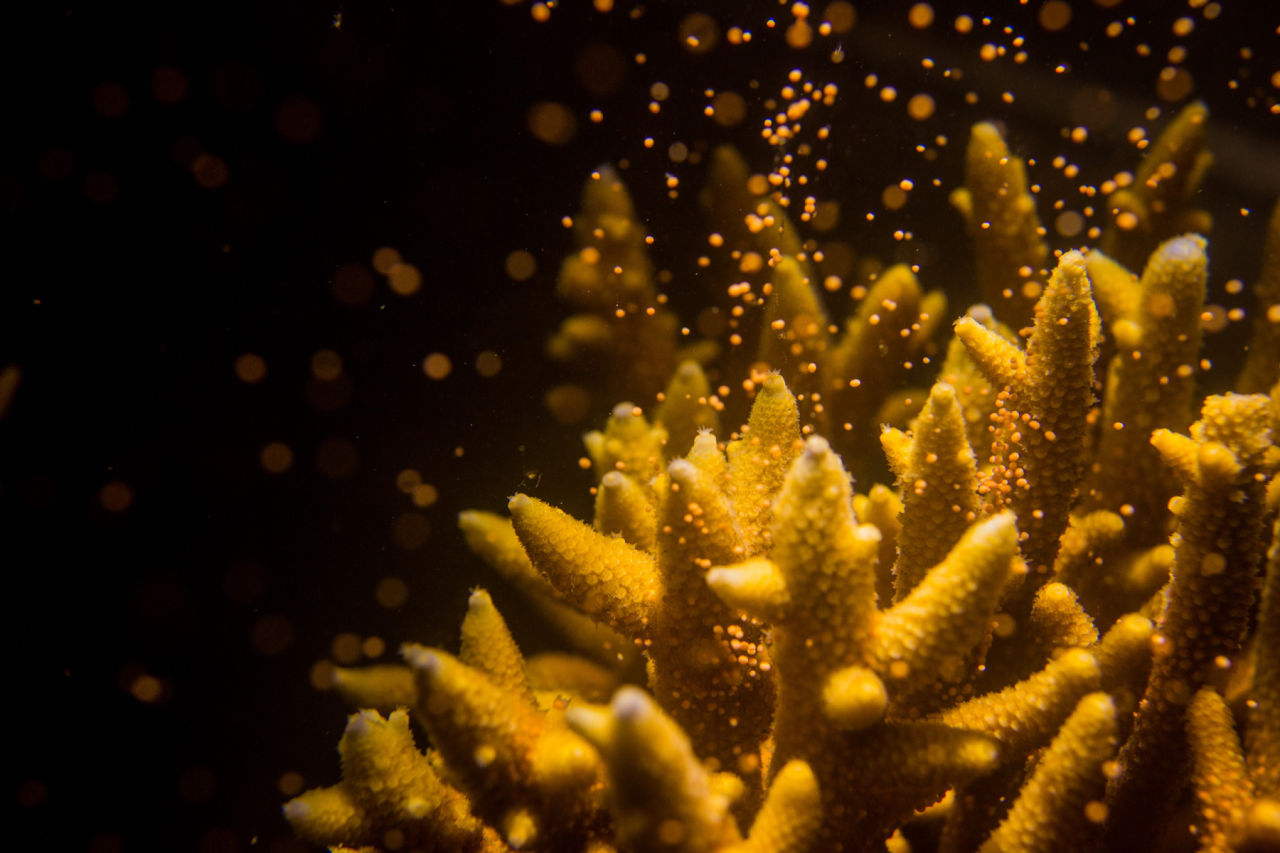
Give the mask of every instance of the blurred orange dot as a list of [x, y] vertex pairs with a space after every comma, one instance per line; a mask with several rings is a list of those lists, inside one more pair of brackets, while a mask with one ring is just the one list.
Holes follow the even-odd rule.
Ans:
[[746, 115], [746, 101], [740, 94], [730, 91], [716, 93], [711, 103], [713, 111], [712, 118], [718, 125], [725, 127], [734, 126], [742, 122]]
[[402, 262], [392, 266], [388, 272], [388, 281], [393, 292], [404, 296], [411, 295], [420, 289], [422, 282], [422, 275], [416, 266]]
[[267, 371], [266, 361], [259, 355], [252, 353], [246, 353], [238, 356], [234, 363], [234, 370], [237, 378], [246, 383], [253, 384], [260, 382], [265, 378]]
[[314, 662], [309, 671], [309, 681], [314, 689], [325, 691], [333, 689], [334, 663], [325, 659]]
[[146, 703], [152, 703], [159, 699], [163, 691], [163, 685], [159, 679], [149, 674], [144, 674], [137, 677], [130, 685], [129, 692], [139, 701]]
[[290, 468], [293, 462], [293, 450], [287, 445], [280, 442], [271, 442], [264, 446], [260, 453], [260, 461], [263, 468], [270, 473], [277, 474], [282, 473]]
[[285, 99], [279, 106], [276, 115], [276, 128], [283, 138], [290, 142], [301, 144], [314, 140], [319, 133], [322, 123], [321, 111], [314, 101], [301, 95]]
[[425, 375], [434, 380], [441, 380], [447, 377], [450, 373], [452, 369], [451, 359], [446, 355], [438, 352], [429, 354], [423, 361], [422, 365], [422, 369]]
[[576, 135], [577, 129], [575, 117], [568, 107], [556, 102], [542, 101], [535, 104], [529, 108], [526, 119], [528, 128], [535, 137], [548, 145], [559, 146], [566, 144]]
[[351, 442], [341, 438], [328, 438], [321, 443], [317, 451], [316, 467], [320, 474], [328, 479], [335, 480], [342, 479], [354, 473], [359, 468], [359, 453]]
[[185, 75], [179, 69], [168, 66], [162, 66], [154, 72], [151, 83], [152, 96], [158, 101], [165, 104], [174, 104], [183, 100], [186, 96], [188, 89], [188, 84]]
[[122, 512], [126, 510], [132, 505], [134, 498], [133, 489], [126, 483], [119, 481], [112, 481], [104, 485], [99, 492], [99, 502], [103, 509], [112, 512]]
[[856, 11], [853, 4], [844, 0], [835, 0], [826, 6], [823, 15], [823, 19], [831, 24], [833, 32], [841, 34], [850, 31], [856, 23]]
[[430, 538], [430, 524], [425, 514], [414, 511], [404, 512], [396, 521], [393, 530], [393, 541], [400, 547], [406, 550], [415, 550], [424, 546]]
[[398, 490], [406, 494], [411, 493], [414, 487], [421, 483], [421, 473], [415, 469], [408, 468], [399, 472], [396, 478], [396, 485]]
[[118, 194], [119, 188], [116, 178], [108, 172], [100, 171], [94, 171], [87, 175], [84, 182], [84, 191], [87, 198], [93, 203], [99, 205], [106, 205], [115, 200]]
[[336, 379], [342, 374], [343, 364], [341, 356], [336, 352], [330, 349], [322, 349], [315, 352], [311, 359], [311, 372], [318, 379], [329, 381]]
[[408, 600], [408, 588], [406, 583], [398, 577], [385, 577], [378, 582], [375, 588], [375, 597], [379, 605], [388, 609], [394, 609], [400, 607]]
[[1070, 22], [1072, 15], [1072, 10], [1070, 4], [1061, 0], [1050, 0], [1042, 5], [1038, 13], [1039, 24], [1046, 30], [1052, 32], [1064, 29]]
[[294, 640], [294, 630], [291, 622], [285, 616], [278, 614], [264, 614], [257, 619], [251, 629], [251, 640], [255, 649], [264, 656], [273, 656], [281, 654], [291, 646]]
[[719, 26], [715, 19], [704, 13], [696, 12], [683, 17], [678, 26], [678, 36], [681, 46], [690, 53], [697, 54], [704, 54], [714, 49], [718, 42], [720, 33]]
[[192, 174], [198, 184], [202, 187], [208, 189], [215, 189], [224, 185], [229, 177], [229, 171], [227, 165], [219, 156], [203, 153], [196, 157], [192, 165]]
[[926, 93], [918, 93], [910, 98], [907, 105], [908, 114], [913, 120], [922, 121], [932, 116], [935, 110], [935, 102], [932, 96]]
[[277, 786], [281, 794], [288, 797], [292, 797], [301, 792], [305, 785], [305, 780], [301, 773], [294, 771], [285, 771], [279, 778]]
[[129, 107], [129, 97], [123, 86], [113, 81], [106, 81], [95, 86], [91, 93], [91, 99], [94, 110], [101, 116], [109, 118], [119, 118], [127, 112]]
[[383, 275], [389, 274], [393, 266], [401, 262], [401, 255], [396, 249], [389, 247], [380, 247], [374, 251], [371, 261], [373, 268], [378, 272]]
[[475, 367], [478, 374], [485, 378], [491, 378], [499, 373], [502, 367], [502, 361], [500, 355], [496, 352], [490, 350], [486, 350], [479, 353], [476, 358]]
[[421, 483], [415, 486], [410, 491], [411, 498], [415, 506], [426, 508], [436, 503], [438, 499], [438, 491], [436, 487], [430, 484]]
[[370, 299], [374, 290], [374, 280], [368, 269], [359, 263], [349, 263], [341, 266], [335, 271], [331, 285], [331, 292], [336, 300], [345, 305], [352, 306], [362, 305]]
[[575, 425], [587, 417], [591, 406], [591, 398], [589, 392], [581, 386], [572, 384], [566, 384], [553, 387], [547, 391], [544, 400], [545, 404], [559, 423], [566, 425]]
[[523, 250], [515, 250], [508, 255], [505, 261], [505, 269], [508, 276], [516, 281], [525, 281], [532, 277], [536, 271], [536, 260], [530, 252]]
[[50, 146], [40, 152], [38, 164], [38, 171], [43, 179], [53, 181], [59, 181], [68, 178], [73, 173], [75, 159], [72, 151], [64, 146]]
[[343, 632], [334, 637], [331, 643], [330, 654], [335, 661], [342, 665], [350, 665], [358, 660], [361, 650], [361, 638], [356, 634], [348, 632]]
[[913, 28], [920, 29], [928, 28], [933, 23], [935, 15], [933, 7], [929, 3], [921, 2], [915, 4], [909, 9], [908, 16], [908, 21]]

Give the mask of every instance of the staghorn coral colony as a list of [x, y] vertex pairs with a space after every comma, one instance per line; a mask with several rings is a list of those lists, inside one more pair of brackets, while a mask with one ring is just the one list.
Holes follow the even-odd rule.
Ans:
[[[1280, 205], [1271, 216], [1255, 290], [1259, 305], [1236, 393], [1198, 395], [1209, 261], [1208, 217], [1194, 202], [1209, 163], [1205, 105], [1191, 102], [1148, 148], [1130, 185], [1111, 187], [1108, 223], [1080, 250], [1051, 250], [1024, 167], [996, 125], [978, 122], [969, 133], [964, 182], [951, 197], [971, 236], [983, 304], [958, 312], [903, 264], [874, 271], [844, 324], [829, 320], [814, 259], [776, 182], [760, 186], [734, 149], [710, 151], [704, 211], [739, 265], [729, 349], [686, 338], [660, 294], [643, 227], [619, 173], [601, 168], [588, 179], [558, 293], [574, 310], [548, 344], [554, 359], [596, 363], [603, 392], [654, 404], [619, 403], [585, 442], [595, 479], [593, 519], [582, 521], [526, 493], [510, 497], [507, 515], [468, 510], [458, 520], [466, 542], [560, 632], [571, 652], [524, 656], [485, 590], [472, 593], [457, 652], [406, 644], [402, 664], [337, 670], [336, 687], [355, 707], [339, 745], [343, 780], [292, 799], [283, 810], [299, 836], [336, 850], [535, 851], [869, 851], [1280, 850], [1280, 449], [1280, 335]], [[740, 381], [751, 402], [743, 424], [728, 430], [729, 392], [712, 375]], [[902, 365], [915, 359], [934, 366], [931, 388], [902, 389]]]

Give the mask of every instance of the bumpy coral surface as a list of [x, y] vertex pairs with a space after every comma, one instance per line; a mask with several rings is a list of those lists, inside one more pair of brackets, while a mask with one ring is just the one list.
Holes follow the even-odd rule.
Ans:
[[[565, 323], [551, 346], [566, 357], [595, 348], [611, 353], [612, 379], [646, 401], [661, 386], [656, 408], [623, 403], [585, 443], [597, 477], [594, 518], [584, 522], [526, 493], [510, 498], [507, 516], [467, 511], [459, 523], [472, 549], [522, 592], [579, 653], [525, 658], [484, 590], [472, 595], [458, 653], [407, 644], [403, 666], [339, 672], [338, 687], [357, 706], [341, 742], [343, 781], [291, 800], [284, 813], [303, 838], [337, 847], [463, 851], [748, 851], [792, 853], [918, 849], [1028, 851], [1177, 849], [1191, 841], [1210, 851], [1276, 850], [1280, 833], [1280, 555], [1273, 483], [1280, 405], [1264, 394], [1193, 397], [1210, 244], [1184, 229], [1205, 219], [1188, 204], [1205, 166], [1203, 106], [1192, 105], [1153, 147], [1139, 174], [1181, 176], [1118, 194], [1115, 211], [1134, 220], [1103, 235], [1102, 251], [1066, 251], [1050, 262], [1023, 171], [992, 124], [973, 128], [965, 187], [953, 194], [977, 241], [978, 270], [997, 310], [974, 309], [957, 321], [944, 364], [907, 425], [853, 438], [889, 393], [889, 369], [932, 338], [938, 319], [909, 269], [888, 268], [840, 339], [833, 338], [809, 266], [782, 208], [764, 206], [772, 227], [741, 232], [771, 259], [750, 414], [731, 434], [697, 359], [675, 366], [674, 322], [660, 310], [647, 325], [625, 307], [612, 320], [601, 306], [642, 304], [653, 296], [633, 208], [615, 174], [599, 173], [588, 186], [579, 250], [565, 263], [561, 289], [588, 313]], [[847, 449], [885, 453], [895, 481], [855, 492]], [[1271, 388], [1279, 365], [1251, 360], [1245, 371], [1253, 387]], [[713, 215], [747, 189], [720, 186], [706, 198]], [[740, 162], [722, 150], [713, 166], [723, 184]], [[1269, 246], [1262, 287], [1274, 289], [1278, 250]], [[841, 408], [863, 388], [858, 416]], [[406, 707], [426, 734], [417, 747]]]

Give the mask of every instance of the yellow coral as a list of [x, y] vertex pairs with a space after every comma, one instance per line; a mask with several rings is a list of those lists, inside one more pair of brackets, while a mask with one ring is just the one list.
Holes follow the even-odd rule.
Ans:
[[[576, 227], [579, 246], [562, 268], [561, 294], [580, 308], [552, 345], [559, 355], [606, 352], [628, 397], [585, 441], [596, 481], [590, 524], [527, 494], [510, 498], [510, 520], [471, 510], [458, 519], [469, 544], [594, 662], [560, 653], [525, 659], [486, 592], [472, 593], [459, 653], [407, 645], [405, 667], [337, 671], [336, 686], [351, 701], [383, 709], [353, 715], [342, 741], [343, 781], [293, 799], [284, 811], [301, 836], [319, 843], [454, 850], [675, 851], [802, 853], [904, 849], [912, 820], [943, 820], [941, 850], [1007, 850], [1142, 849], [1181, 787], [1190, 758], [1203, 849], [1260, 850], [1278, 838], [1280, 543], [1274, 542], [1260, 611], [1250, 616], [1263, 536], [1280, 491], [1267, 486], [1280, 456], [1271, 439], [1280, 408], [1262, 395], [1210, 397], [1186, 436], [1207, 270], [1207, 242], [1180, 229], [1204, 220], [1189, 204], [1204, 169], [1203, 108], [1191, 105], [1152, 148], [1135, 187], [1113, 194], [1107, 252], [1064, 252], [1044, 287], [1048, 250], [1022, 166], [992, 125], [974, 127], [965, 186], [952, 195], [975, 235], [980, 280], [997, 311], [976, 307], [958, 322], [938, 381], [927, 393], [897, 389], [902, 361], [940, 351], [931, 338], [946, 305], [902, 265], [880, 271], [839, 337], [813, 273], [817, 260], [775, 196], [761, 195], [736, 154], [722, 148], [710, 156], [720, 184], [704, 197], [758, 289], [742, 299], [762, 320], [747, 389], [754, 398], [745, 425], [721, 433], [722, 375], [676, 353], [673, 318], [658, 299], [638, 217], [617, 176], [605, 169], [589, 183]], [[877, 468], [865, 448], [886, 411], [907, 419], [923, 403], [909, 427], [879, 433], [897, 487], [867, 481], [855, 495], [849, 471]], [[1216, 685], [1243, 655], [1232, 695], [1243, 698], [1243, 745]], [[410, 705], [431, 740], [428, 753], [415, 749], [403, 705]], [[997, 317], [1022, 326], [1035, 306], [1025, 347]]]

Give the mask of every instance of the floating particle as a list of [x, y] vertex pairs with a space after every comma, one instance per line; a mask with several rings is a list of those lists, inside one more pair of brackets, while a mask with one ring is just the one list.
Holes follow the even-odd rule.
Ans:
[[103, 485], [99, 492], [99, 504], [105, 510], [118, 513], [126, 511], [132, 505], [134, 498], [134, 493], [131, 486], [121, 481], [112, 481]]
[[252, 353], [245, 353], [236, 358], [234, 365], [234, 371], [238, 379], [248, 384], [255, 384], [261, 381], [266, 377], [267, 367], [265, 360], [259, 355]]
[[331, 381], [336, 379], [342, 374], [343, 366], [342, 358], [336, 351], [329, 349], [320, 349], [313, 354], [310, 364], [312, 373], [314, 377], [323, 381]]
[[534, 275], [537, 267], [536, 260], [532, 254], [525, 250], [515, 250], [508, 254], [505, 260], [505, 270], [508, 276], [515, 281], [526, 281]]
[[377, 603], [384, 608], [393, 609], [400, 607], [408, 600], [408, 586], [401, 578], [393, 576], [383, 577], [376, 585], [374, 593]]
[[339, 267], [334, 273], [330, 288], [331, 293], [337, 301], [345, 305], [354, 307], [365, 304], [372, 296], [374, 289], [374, 280], [368, 268], [358, 263], [348, 263]]
[[428, 377], [434, 380], [441, 380], [445, 378], [451, 373], [452, 367], [451, 359], [443, 353], [435, 352], [425, 357], [422, 363], [422, 371]]
[[259, 654], [266, 656], [276, 656], [287, 650], [294, 643], [295, 633], [291, 621], [283, 615], [270, 613], [260, 616], [251, 627], [251, 642]]
[[832, 31], [838, 34], [847, 33], [855, 27], [857, 18], [855, 6], [846, 0], [834, 0], [834, 2], [828, 3], [823, 12], [823, 19], [831, 25]]
[[406, 494], [410, 493], [412, 489], [421, 483], [421, 475], [419, 471], [410, 467], [399, 472], [396, 479], [396, 483], [397, 489]]
[[1228, 325], [1227, 311], [1222, 305], [1210, 304], [1205, 306], [1200, 316], [1201, 326], [1206, 332], [1215, 333], [1221, 331]]
[[302, 791], [305, 785], [305, 780], [302, 774], [295, 771], [287, 771], [282, 773], [277, 782], [277, 787], [281, 794], [287, 797], [291, 797], [295, 796]]
[[129, 692], [137, 700], [144, 703], [153, 703], [160, 699], [163, 691], [163, 683], [157, 678], [149, 674], [141, 674], [134, 679], [129, 686]]
[[740, 94], [730, 91], [716, 93], [710, 104], [711, 113], [710, 117], [719, 125], [723, 127], [734, 126], [742, 122], [746, 114], [746, 101]]
[[344, 632], [335, 636], [331, 642], [330, 651], [330, 657], [340, 665], [349, 665], [354, 663], [359, 659], [361, 651], [361, 637], [353, 632]]
[[338, 480], [352, 475], [359, 468], [359, 455], [354, 445], [348, 440], [336, 436], [323, 440], [317, 450], [316, 466], [319, 473], [327, 479]]
[[926, 93], [917, 93], [910, 98], [907, 104], [907, 111], [909, 116], [916, 121], [922, 121], [928, 119], [935, 113], [936, 105], [933, 97]]
[[293, 451], [288, 445], [281, 442], [270, 442], [262, 448], [259, 455], [261, 465], [268, 473], [279, 474], [286, 471], [292, 466], [294, 459]]
[[802, 49], [809, 46], [813, 39], [813, 28], [806, 20], [800, 19], [792, 23], [786, 30], [785, 37], [788, 46], [794, 49]]
[[129, 106], [129, 96], [122, 85], [113, 81], [106, 81], [95, 86], [91, 92], [91, 100], [94, 110], [100, 115], [107, 118], [119, 118], [127, 113]]
[[408, 511], [400, 515], [393, 526], [392, 537], [396, 545], [405, 550], [415, 550], [424, 546], [430, 538], [431, 526], [425, 514], [415, 511]]
[[974, 23], [973, 18], [968, 15], [960, 15], [955, 19], [954, 26], [957, 33], [966, 34], [972, 31]]
[[597, 42], [586, 45], [574, 57], [574, 71], [576, 79], [586, 92], [597, 97], [608, 96], [618, 91], [626, 77], [628, 66], [625, 56], [616, 48], [606, 43]]
[[932, 25], [935, 15], [933, 7], [929, 3], [921, 2], [911, 6], [908, 12], [908, 21], [913, 28], [920, 29], [925, 29]]
[[475, 362], [475, 369], [480, 376], [486, 378], [491, 378], [497, 375], [502, 369], [502, 361], [500, 356], [497, 352], [490, 350], [484, 350], [477, 355]]
[[1061, 0], [1050, 0], [1042, 5], [1038, 13], [1038, 19], [1042, 28], [1051, 32], [1056, 32], [1065, 28], [1070, 22], [1072, 15], [1072, 10], [1070, 4]]
[[154, 72], [151, 82], [151, 91], [154, 98], [162, 104], [176, 104], [185, 99], [188, 91], [188, 84], [186, 76], [179, 69], [169, 66], [161, 66]]
[[680, 44], [684, 49], [693, 54], [705, 54], [714, 49], [718, 43], [720, 35], [719, 25], [710, 15], [703, 13], [692, 13], [683, 18], [679, 23], [677, 33]]
[[65, 146], [57, 145], [45, 148], [40, 152], [38, 163], [38, 172], [43, 179], [50, 181], [61, 181], [71, 176], [74, 170], [75, 160], [73, 152]]
[[318, 136], [322, 126], [322, 114], [317, 104], [311, 99], [301, 96], [293, 96], [282, 101], [276, 112], [276, 129], [284, 139], [295, 144], [304, 144], [312, 141]]
[[884, 206], [890, 210], [897, 210], [902, 208], [907, 202], [907, 192], [898, 185], [888, 185], [882, 192], [881, 199]]
[[379, 273], [383, 275], [388, 275], [393, 266], [400, 263], [402, 259], [400, 254], [396, 249], [389, 247], [380, 247], [372, 253], [371, 263], [374, 269]]
[[1191, 34], [1195, 27], [1195, 20], [1189, 16], [1183, 16], [1175, 20], [1172, 26], [1172, 31], [1175, 36], [1181, 37], [1185, 37]]
[[580, 423], [586, 418], [590, 411], [592, 403], [590, 394], [585, 388], [574, 384], [563, 384], [549, 389], [544, 398], [545, 405], [560, 424], [568, 426]]
[[537, 139], [551, 146], [562, 146], [572, 140], [577, 131], [577, 121], [569, 108], [557, 102], [539, 101], [529, 108], [526, 118], [527, 125], [530, 131]]
[[1060, 236], [1069, 238], [1077, 236], [1083, 230], [1085, 223], [1084, 217], [1079, 212], [1072, 210], [1067, 210], [1060, 213], [1055, 219], [1055, 230]]
[[411, 295], [417, 292], [422, 284], [422, 276], [416, 265], [402, 262], [393, 265], [387, 273], [388, 282], [393, 292], [403, 296]]
[[1192, 91], [1194, 83], [1191, 73], [1182, 67], [1167, 66], [1160, 71], [1157, 79], [1156, 90], [1159, 97], [1163, 100], [1169, 102], [1177, 102], [1187, 97]]
[[410, 492], [411, 499], [415, 506], [422, 508], [426, 508], [435, 504], [438, 500], [439, 495], [438, 490], [433, 484], [421, 483], [413, 487]]
[[224, 160], [218, 156], [206, 153], [202, 153], [195, 158], [191, 168], [192, 175], [198, 185], [206, 189], [215, 189], [224, 185], [229, 178], [229, 170]]

